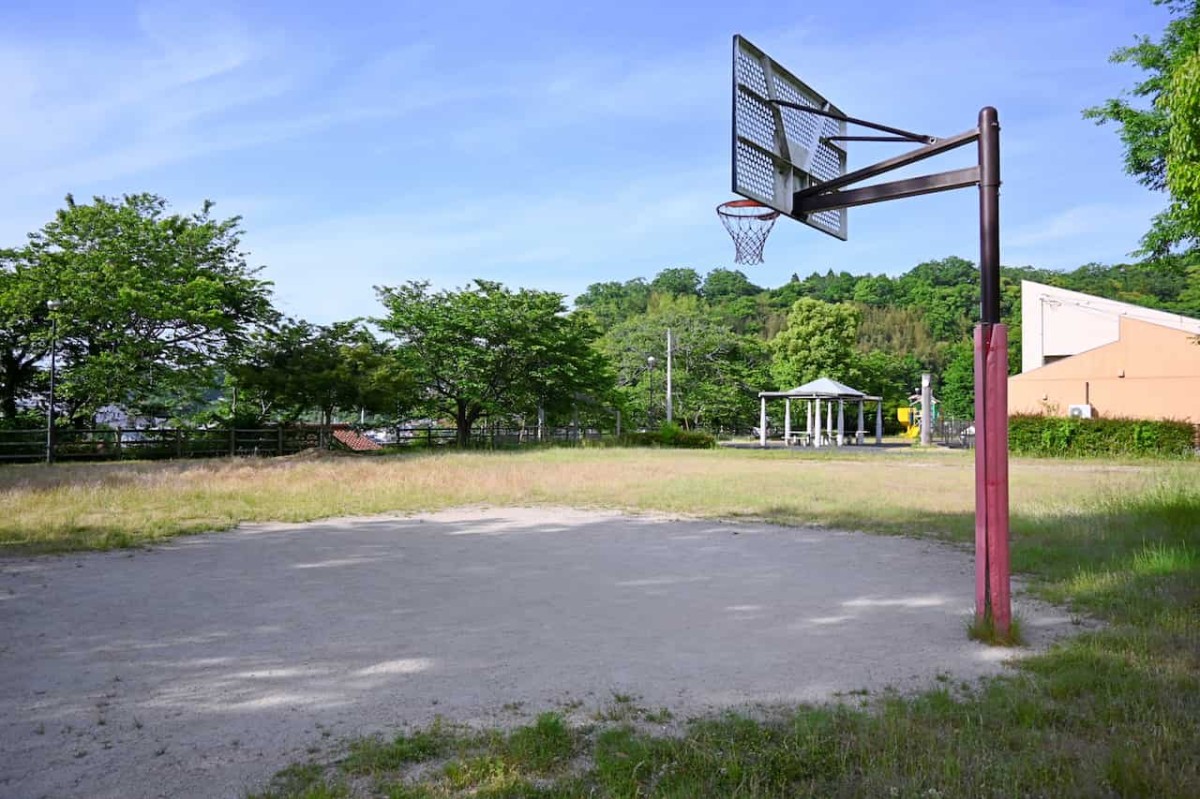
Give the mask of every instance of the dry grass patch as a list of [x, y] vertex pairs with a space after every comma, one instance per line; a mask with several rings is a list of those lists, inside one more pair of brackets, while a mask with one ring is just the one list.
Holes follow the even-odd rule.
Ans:
[[[426, 511], [471, 504], [513, 505], [550, 504], [832, 525], [897, 532], [930, 532], [954, 536], [968, 532], [973, 504], [972, 460], [967, 453], [809, 454], [787, 452], [546, 449], [526, 452], [419, 454], [379, 458], [226, 459], [196, 462], [5, 467], [0, 470], [0, 544], [12, 551], [50, 551], [138, 545], [174, 535], [224, 529], [254, 521], [302, 521], [335, 516]], [[1013, 513], [1031, 517], [1085, 510], [1106, 496], [1140, 494], [1165, 481], [1200, 478], [1195, 464], [1112, 466], [1020, 460], [1012, 466]]]

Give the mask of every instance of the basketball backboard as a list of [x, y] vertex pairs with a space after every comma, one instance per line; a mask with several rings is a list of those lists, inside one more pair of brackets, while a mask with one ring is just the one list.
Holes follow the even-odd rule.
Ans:
[[842, 240], [848, 239], [846, 208], [818, 211], [808, 214], [793, 214], [793, 196], [796, 192], [844, 175], [847, 168], [847, 154], [843, 144], [828, 139], [846, 135], [847, 122], [771, 103], [775, 101], [801, 105], [844, 116], [836, 107], [740, 35], [733, 40], [733, 119], [732, 176], [734, 193], [762, 204]]

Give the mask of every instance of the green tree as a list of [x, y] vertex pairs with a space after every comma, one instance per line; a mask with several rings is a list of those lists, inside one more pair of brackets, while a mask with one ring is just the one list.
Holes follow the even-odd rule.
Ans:
[[913, 355], [900, 355], [879, 350], [874, 350], [860, 354], [857, 366], [858, 374], [854, 387], [866, 393], [881, 396], [883, 400], [884, 427], [886, 432], [897, 432], [900, 428], [896, 412], [897, 407], [907, 407], [912, 389], [920, 385], [920, 377], [924, 367]]
[[612, 281], [592, 284], [574, 300], [575, 308], [589, 312], [602, 331], [608, 330], [632, 316], [645, 312], [650, 298], [651, 290], [645, 280], [638, 278], [626, 282]]
[[45, 277], [30, 267], [26, 253], [10, 250], [0, 250], [0, 423], [16, 426], [22, 405], [32, 400], [41, 390], [41, 363], [47, 351], [51, 323], [46, 303], [48, 299]]
[[[665, 402], [666, 331], [670, 327], [674, 340], [672, 380], [675, 418], [687, 428], [749, 427], [757, 415], [757, 392], [767, 387], [769, 353], [760, 338], [734, 333], [714, 310], [687, 296], [675, 299], [659, 298], [652, 313], [630, 319], [606, 334], [599, 343], [600, 349], [615, 367], [623, 404], [630, 419], [653, 426], [664, 420]], [[650, 356], [658, 361], [652, 370], [646, 362]]]
[[803, 295], [830, 303], [838, 303], [847, 302], [853, 299], [859, 278], [845, 271], [838, 273], [828, 270], [825, 276], [815, 272], [801, 282], [801, 288]]
[[895, 295], [895, 289], [893, 281], [885, 275], [878, 276], [867, 276], [859, 279], [855, 285], [852, 295], [853, 301], [864, 305], [880, 307], [890, 305]]
[[709, 302], [719, 302], [733, 300], [740, 297], [749, 297], [760, 293], [762, 289], [752, 283], [745, 274], [738, 270], [719, 268], [711, 271], [706, 275], [700, 292]]
[[948, 361], [939, 378], [937, 395], [942, 404], [942, 411], [947, 417], [963, 419], [973, 419], [975, 414], [974, 359], [974, 345], [972, 340], [964, 339], [949, 345]]
[[612, 391], [612, 373], [593, 344], [599, 333], [583, 315], [567, 315], [561, 294], [523, 289], [512, 292], [496, 282], [476, 280], [474, 285], [457, 291], [431, 291], [429, 282], [411, 281], [400, 286], [376, 288], [388, 315], [375, 321], [381, 329], [391, 334], [408, 353], [416, 382], [426, 391], [425, 401], [431, 411], [455, 419], [458, 444], [468, 445], [472, 426], [484, 415], [512, 415], [530, 413], [540, 404], [550, 412], [559, 412], [574, 405], [581, 395], [605, 399]]
[[1150, 190], [1165, 191], [1170, 199], [1168, 207], [1156, 217], [1143, 242], [1144, 253], [1162, 257], [1178, 247], [1193, 251], [1200, 247], [1200, 0], [1155, 0], [1155, 4], [1166, 6], [1172, 17], [1158, 42], [1144, 35], [1132, 46], [1118, 49], [1111, 55], [1112, 62], [1132, 64], [1147, 74], [1125, 95], [1084, 111], [1084, 115], [1101, 123], [1116, 122], [1125, 150], [1125, 170]]
[[701, 279], [696, 270], [689, 268], [668, 268], [659, 272], [650, 284], [650, 289], [654, 292], [674, 296], [700, 296]]
[[415, 404], [415, 393], [410, 371], [400, 352], [391, 349], [376, 339], [355, 320], [320, 326], [301, 321], [290, 321], [256, 336], [239, 363], [230, 370], [238, 400], [236, 417], [259, 422], [272, 418], [290, 420], [315, 410], [325, 426], [331, 425], [336, 410], [357, 415], [361, 411], [398, 416]]
[[[259, 279], [240, 250], [240, 219], [213, 219], [208, 201], [197, 214], [169, 214], [165, 199], [146, 193], [115, 200], [98, 197], [90, 204], [77, 204], [70, 195], [53, 220], [31, 235], [25, 248], [5, 254], [3, 271], [10, 277], [0, 284], [1, 306], [16, 309], [7, 352], [42, 355], [48, 335], [45, 301], [52, 298], [62, 304], [57, 311], [62, 402], [81, 421], [105, 404], [119, 404], [137, 412], [168, 395], [211, 383], [215, 369], [245, 343], [252, 329], [273, 319], [268, 283]], [[29, 371], [14, 370], [16, 382], [4, 390], [10, 396], [28, 389]], [[19, 301], [10, 303], [14, 284]]]
[[930, 369], [938, 370], [944, 361], [946, 344], [934, 335], [924, 315], [914, 308], [890, 306], [876, 307], [867, 306], [862, 309], [862, 320], [858, 330], [858, 346], [863, 352], [880, 351], [900, 357], [911, 356], [919, 363]]
[[828, 377], [851, 385], [859, 375], [858, 367], [857, 336], [862, 312], [850, 304], [833, 304], [810, 298], [802, 298], [793, 305], [787, 319], [787, 327], [769, 343], [774, 356], [771, 371], [777, 387], [786, 390], [820, 377]]

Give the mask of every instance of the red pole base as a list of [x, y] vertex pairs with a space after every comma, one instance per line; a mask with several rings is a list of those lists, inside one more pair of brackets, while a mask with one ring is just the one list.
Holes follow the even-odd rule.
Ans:
[[998, 638], [1008, 638], [1012, 616], [1011, 603], [1009, 541], [1007, 372], [1007, 330], [1004, 324], [982, 324], [975, 328], [976, 535], [976, 620], [985, 624], [990, 618]]

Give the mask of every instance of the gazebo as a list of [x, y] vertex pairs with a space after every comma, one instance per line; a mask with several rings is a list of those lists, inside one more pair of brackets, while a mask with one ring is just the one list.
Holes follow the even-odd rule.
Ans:
[[[850, 401], [858, 403], [858, 422], [854, 442], [859, 445], [864, 444], [864, 405], [874, 401], [876, 410], [875, 429], [875, 444], [882, 444], [882, 397], [871, 396], [829, 378], [822, 377], [788, 391], [760, 392], [760, 446], [767, 447], [767, 401], [775, 399], [785, 399], [785, 411], [784, 444], [789, 447], [795, 443], [816, 448], [824, 446], [842, 446], [847, 443], [845, 433], [845, 404]], [[806, 426], [803, 434], [793, 435], [791, 410], [793, 401], [804, 401], [806, 408]], [[825, 429], [822, 431], [822, 403], [825, 404]], [[836, 431], [834, 420], [834, 408], [837, 404]]]

